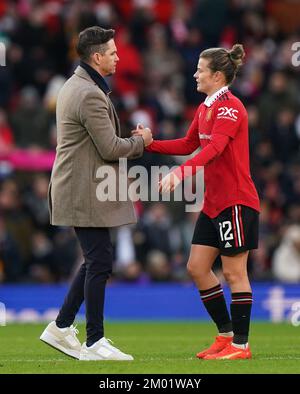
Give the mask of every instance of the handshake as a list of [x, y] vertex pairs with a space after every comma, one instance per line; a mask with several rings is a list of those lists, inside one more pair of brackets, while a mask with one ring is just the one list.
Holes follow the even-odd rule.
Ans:
[[153, 138], [151, 130], [149, 128], [145, 127], [139, 123], [138, 122], [136, 129], [131, 132], [133, 136], [142, 136], [142, 137], [144, 141], [144, 146], [146, 147], [152, 143], [153, 142]]
[[[172, 192], [181, 182], [182, 178], [181, 172], [180, 168], [178, 171], [174, 171], [168, 174], [160, 181], [159, 180], [158, 188], [160, 193]], [[139, 123], [138, 122], [136, 129], [131, 132], [133, 136], [142, 136], [142, 137], [144, 141], [144, 146], [146, 147], [152, 143], [153, 141], [152, 133], [150, 129], [145, 127]]]

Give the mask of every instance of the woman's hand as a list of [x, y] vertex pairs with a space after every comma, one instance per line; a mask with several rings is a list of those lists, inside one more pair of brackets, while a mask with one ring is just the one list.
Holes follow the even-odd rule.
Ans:
[[180, 178], [173, 172], [171, 172], [162, 179], [159, 183], [159, 193], [172, 192], [181, 182]]

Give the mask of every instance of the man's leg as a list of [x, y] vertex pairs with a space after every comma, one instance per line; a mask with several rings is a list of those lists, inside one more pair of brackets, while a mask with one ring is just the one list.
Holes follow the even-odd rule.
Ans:
[[103, 319], [103, 314], [106, 282], [112, 271], [113, 250], [110, 238], [109, 228], [82, 228], [76, 227], [75, 230], [81, 246], [85, 260], [86, 269], [84, 287], [84, 296], [86, 312], [87, 346], [91, 346], [104, 336]]
[[86, 271], [84, 287], [84, 296], [86, 311], [86, 319], [87, 341], [82, 345], [80, 353], [79, 359], [84, 361], [125, 360], [129, 361], [134, 359], [131, 355], [124, 353], [119, 349], [115, 347], [104, 337], [103, 316], [106, 283], [112, 271], [113, 250], [110, 238], [109, 228], [75, 228], [76, 233], [81, 245], [85, 259]]
[[84, 288], [86, 273], [86, 263], [84, 262], [79, 269], [72, 283], [67, 295], [56, 319], [56, 324], [59, 328], [63, 328], [68, 327], [72, 325], [75, 319], [75, 317], [84, 299]]
[[[66, 328], [58, 328], [56, 322], [52, 322], [45, 330], [40, 338], [45, 342], [59, 350], [65, 353], [81, 360], [133, 360], [132, 356], [124, 353], [115, 347], [104, 337], [103, 320], [103, 313], [106, 282], [110, 275], [112, 270], [112, 260], [113, 256], [109, 230], [108, 228], [74, 228], [80, 243], [85, 261], [74, 280], [56, 321]], [[84, 293], [86, 312], [87, 342], [81, 346], [76, 336], [77, 330], [72, 326], [66, 326], [72, 323], [82, 302]]]
[[67, 295], [56, 319], [56, 321], [50, 322], [41, 335], [40, 339], [49, 345], [72, 357], [79, 359], [81, 348], [81, 344], [77, 337], [78, 330], [72, 325], [75, 319], [75, 317], [84, 299], [84, 288], [86, 272], [86, 265], [84, 262], [79, 269], [72, 283]]

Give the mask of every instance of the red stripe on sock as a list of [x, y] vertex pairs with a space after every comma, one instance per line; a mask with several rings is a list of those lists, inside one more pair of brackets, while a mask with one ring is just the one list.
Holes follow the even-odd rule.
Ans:
[[218, 294], [217, 294], [207, 298], [201, 300], [204, 302], [211, 300], [215, 298], [217, 298], [221, 296], [223, 296], [223, 292]]
[[248, 293], [247, 292], [243, 293], [232, 293], [231, 296], [233, 298], [239, 298], [252, 297], [252, 293]]

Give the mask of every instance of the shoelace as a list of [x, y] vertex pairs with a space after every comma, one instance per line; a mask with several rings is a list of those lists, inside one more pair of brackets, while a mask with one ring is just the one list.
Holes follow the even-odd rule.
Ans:
[[115, 351], [120, 352], [120, 350], [113, 346], [111, 345], [114, 343], [111, 339], [107, 338], [103, 338], [105, 339], [105, 344], [109, 346], [108, 347]]
[[77, 326], [78, 325], [73, 326], [72, 324], [70, 327], [70, 329], [74, 337], [76, 337], [76, 336], [79, 332], [80, 331], [76, 328]]

